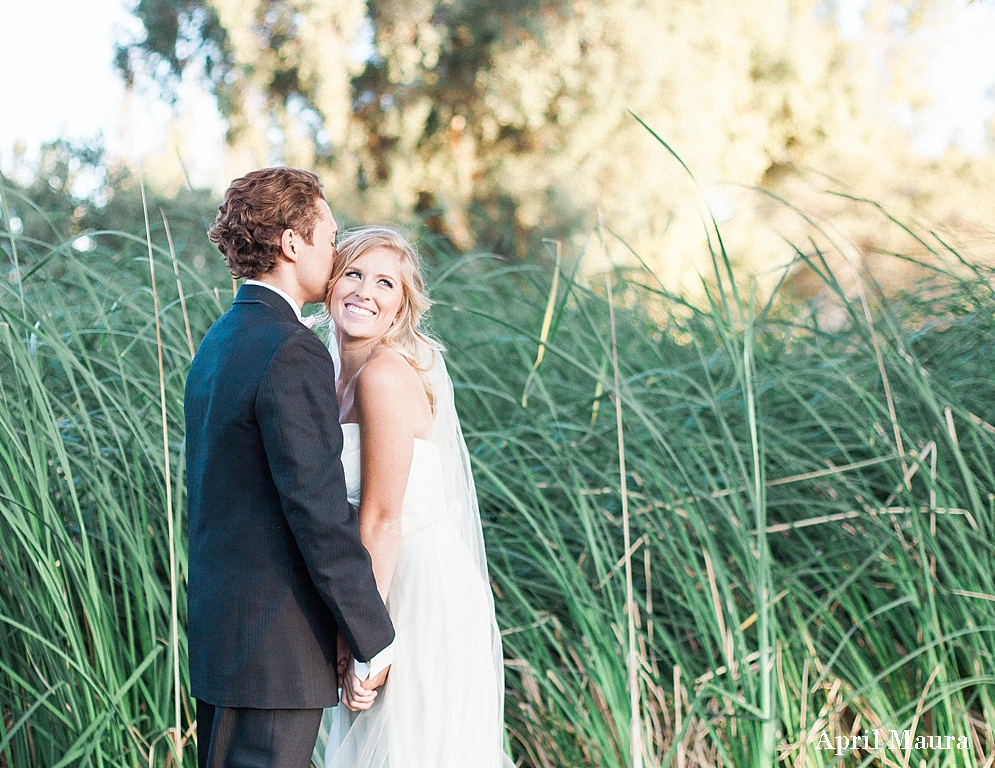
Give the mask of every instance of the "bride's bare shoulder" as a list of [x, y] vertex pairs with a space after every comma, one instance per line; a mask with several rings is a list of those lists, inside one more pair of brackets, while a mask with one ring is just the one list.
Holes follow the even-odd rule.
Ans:
[[396, 408], [412, 408], [415, 416], [429, 406], [421, 378], [413, 366], [398, 351], [385, 347], [376, 351], [358, 372], [356, 382], [356, 397], [359, 402], [374, 400], [392, 410]]
[[397, 351], [383, 346], [363, 366], [356, 376], [355, 399], [360, 422], [366, 422], [369, 428], [376, 424], [395, 431], [405, 424], [410, 428], [414, 437], [423, 437], [430, 427], [432, 418], [431, 407], [421, 378], [415, 368]]
[[401, 354], [394, 350], [386, 347], [382, 347], [376, 351], [360, 369], [357, 375], [357, 389], [375, 389], [379, 391], [387, 391], [403, 389], [419, 381], [417, 372]]

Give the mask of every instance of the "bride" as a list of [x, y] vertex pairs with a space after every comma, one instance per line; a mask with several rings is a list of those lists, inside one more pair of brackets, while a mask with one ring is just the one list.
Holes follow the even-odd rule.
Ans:
[[361, 537], [371, 556], [378, 587], [397, 631], [388, 680], [380, 690], [367, 691], [354, 675], [351, 658], [339, 657], [343, 702], [332, 711], [324, 768], [501, 768], [512, 765], [503, 752], [503, 674], [501, 645], [488, 578], [479, 514], [469, 462], [440, 345], [418, 330], [419, 320], [429, 306], [415, 248], [397, 231], [386, 227], [365, 227], [348, 232], [341, 242], [324, 304], [335, 328], [330, 348], [338, 360], [336, 386], [344, 437], [342, 457], [350, 502], [359, 506]]

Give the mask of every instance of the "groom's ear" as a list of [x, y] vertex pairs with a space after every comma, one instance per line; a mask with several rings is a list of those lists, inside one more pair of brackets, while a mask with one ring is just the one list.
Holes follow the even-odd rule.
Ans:
[[284, 257], [293, 262], [296, 262], [298, 258], [295, 242], [300, 236], [293, 230], [288, 228], [283, 230], [280, 241], [281, 253]]

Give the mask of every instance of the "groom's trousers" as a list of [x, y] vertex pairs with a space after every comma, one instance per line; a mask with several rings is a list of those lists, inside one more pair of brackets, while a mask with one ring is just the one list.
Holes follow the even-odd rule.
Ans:
[[322, 717], [322, 709], [255, 709], [218, 707], [197, 699], [198, 768], [308, 768]]

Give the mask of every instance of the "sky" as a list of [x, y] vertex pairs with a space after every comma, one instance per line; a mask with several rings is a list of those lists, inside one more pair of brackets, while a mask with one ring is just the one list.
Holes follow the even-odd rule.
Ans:
[[[186, 134], [170, 128], [171, 108], [150, 94], [133, 94], [129, 99], [112, 63], [115, 42], [139, 35], [142, 26], [128, 13], [126, 0], [34, 0], [5, 3], [0, 34], [0, 71], [5, 72], [3, 116], [0, 120], [0, 170], [10, 171], [17, 145], [31, 158], [42, 143], [60, 136], [85, 141], [102, 135], [109, 158], [138, 162], [155, 150], [181, 155], [194, 186], [222, 186], [223, 124], [210, 97], [191, 81], [181, 86], [178, 107], [188, 114]], [[917, 147], [926, 154], [937, 155], [952, 145], [976, 154], [987, 152], [987, 128], [995, 110], [995, 56], [989, 52], [995, 36], [995, 2], [952, 1], [951, 23], [939, 33], [937, 48], [927, 72], [935, 102], [912, 119]], [[838, 20], [845, 35], [860, 35], [860, 11], [866, 0], [842, 0]]]
[[975, 1], [955, 15], [951, 25], [943, 32], [939, 50], [930, 67], [929, 84], [936, 100], [917, 137], [917, 145], [928, 153], [939, 154], [950, 142], [976, 154], [982, 152], [986, 141], [988, 123], [992, 121], [995, 108], [995, 54], [992, 49], [995, 38], [995, 3]]
[[61, 137], [84, 142], [102, 135], [109, 157], [136, 161], [161, 147], [180, 151], [195, 186], [212, 186], [220, 169], [224, 127], [211, 97], [190, 81], [181, 86], [179, 107], [188, 110], [198, 138], [178, 141], [169, 131], [172, 108], [150, 94], [134, 94], [127, 100], [123, 82], [112, 66], [115, 43], [141, 35], [142, 25], [128, 12], [125, 0], [14, 0], [4, 3], [0, 37], [0, 71], [6, 73], [2, 87], [4, 117], [0, 118], [0, 169], [10, 169], [18, 142], [31, 157], [42, 143]]

